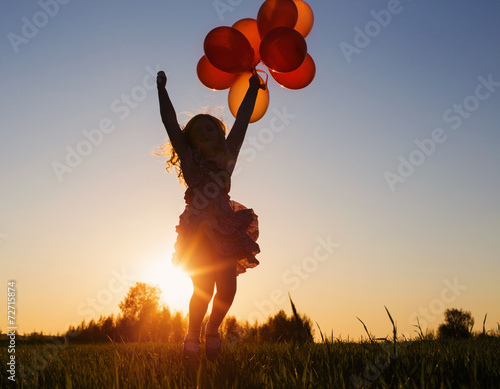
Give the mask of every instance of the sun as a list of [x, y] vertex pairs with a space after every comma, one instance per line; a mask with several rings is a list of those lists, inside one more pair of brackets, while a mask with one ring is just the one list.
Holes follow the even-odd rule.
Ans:
[[188, 307], [193, 290], [192, 284], [190, 278], [179, 268], [174, 266], [168, 258], [162, 258], [151, 261], [149, 265], [145, 267], [144, 282], [149, 284], [158, 286], [162, 293], [161, 298], [162, 302], [172, 310], [181, 310], [186, 311]]

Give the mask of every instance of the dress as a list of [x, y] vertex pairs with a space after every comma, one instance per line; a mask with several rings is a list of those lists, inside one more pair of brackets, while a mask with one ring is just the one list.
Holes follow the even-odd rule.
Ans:
[[228, 161], [218, 164], [203, 157], [199, 150], [187, 146], [180, 157], [182, 172], [188, 188], [185, 193], [186, 208], [180, 216], [179, 223], [176, 227], [177, 235], [172, 262], [188, 270], [193, 270], [189, 256], [190, 248], [201, 232], [208, 241], [218, 257], [237, 257], [237, 274], [245, 273], [246, 269], [255, 267], [260, 263], [254, 256], [261, 251], [256, 241], [259, 233], [257, 215], [252, 210], [229, 198], [231, 175], [235, 163], [228, 163], [234, 155], [225, 143]]

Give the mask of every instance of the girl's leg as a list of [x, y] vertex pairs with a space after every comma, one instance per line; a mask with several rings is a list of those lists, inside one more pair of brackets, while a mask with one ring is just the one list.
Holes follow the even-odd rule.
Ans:
[[217, 290], [213, 303], [212, 310], [207, 327], [207, 333], [217, 333], [220, 325], [232, 304], [237, 289], [236, 259], [232, 258], [222, 258], [215, 262], [221, 264], [215, 271], [215, 282]]
[[190, 301], [189, 308], [189, 333], [199, 336], [201, 329], [201, 325], [207, 311], [209, 303], [213, 296], [215, 280], [213, 274], [209, 273], [203, 273], [205, 274], [193, 275], [191, 277], [193, 284], [193, 294]]
[[209, 274], [201, 274], [203, 275], [191, 276], [194, 291], [189, 304], [189, 319], [188, 332], [184, 338], [183, 357], [189, 360], [198, 361], [200, 350], [199, 345], [200, 341], [201, 325], [214, 291], [214, 278]]
[[202, 230], [199, 230], [195, 237], [192, 241], [188, 256], [190, 264], [190, 275], [193, 285], [193, 293], [189, 305], [189, 314], [188, 337], [198, 339], [200, 335], [202, 322], [205, 316], [210, 302], [213, 296], [215, 284], [215, 279], [213, 269], [213, 264], [214, 254], [210, 243]]

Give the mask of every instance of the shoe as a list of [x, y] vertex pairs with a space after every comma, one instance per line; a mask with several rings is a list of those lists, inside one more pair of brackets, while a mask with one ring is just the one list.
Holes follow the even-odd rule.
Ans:
[[214, 362], [218, 359], [220, 355], [222, 350], [221, 347], [221, 341], [219, 333], [214, 333], [216, 334], [205, 334], [206, 340], [206, 356], [209, 361]]
[[199, 359], [200, 353], [200, 343], [199, 339], [189, 339], [187, 335], [186, 336], [183, 343], [183, 358], [187, 360], [191, 360], [195, 361]]

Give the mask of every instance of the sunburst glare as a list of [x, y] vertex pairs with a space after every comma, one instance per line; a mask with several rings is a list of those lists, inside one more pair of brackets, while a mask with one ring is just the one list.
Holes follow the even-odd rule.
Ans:
[[193, 291], [191, 280], [180, 268], [174, 266], [168, 258], [161, 258], [153, 261], [144, 269], [145, 273], [143, 278], [145, 282], [151, 285], [155, 285], [159, 287], [162, 293], [161, 298], [162, 302], [172, 309], [186, 311], [188, 307], [189, 301]]

